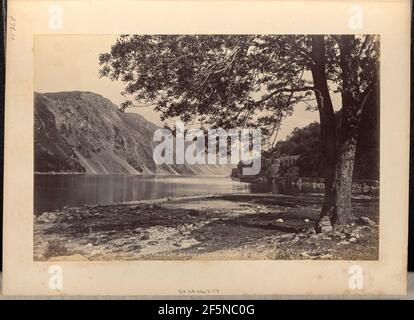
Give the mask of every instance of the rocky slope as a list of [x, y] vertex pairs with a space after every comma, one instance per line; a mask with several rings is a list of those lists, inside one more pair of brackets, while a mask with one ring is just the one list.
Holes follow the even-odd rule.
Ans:
[[155, 145], [152, 140], [154, 131], [159, 127], [144, 119], [141, 115], [133, 113], [121, 113], [111, 101], [99, 95], [89, 92], [78, 92], [45, 93], [35, 93], [34, 102], [34, 135], [35, 173], [76, 173], [99, 174], [177, 174], [228, 175], [231, 169], [231, 165], [156, 165], [152, 157]]

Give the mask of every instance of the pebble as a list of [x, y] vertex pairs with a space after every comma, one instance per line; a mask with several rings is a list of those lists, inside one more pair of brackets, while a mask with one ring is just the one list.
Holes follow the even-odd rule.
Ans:
[[302, 257], [306, 258], [310, 258], [311, 257], [307, 252], [303, 252], [299, 255]]
[[357, 232], [352, 232], [350, 236], [352, 238], [360, 239], [359, 238], [361, 237], [359, 233]]
[[343, 241], [342, 241], [338, 243], [337, 242], [337, 246], [342, 245], [347, 245], [351, 243], [345, 240]]
[[371, 226], [375, 226], [375, 222], [370, 219], [367, 217], [361, 217], [360, 219], [365, 223]]

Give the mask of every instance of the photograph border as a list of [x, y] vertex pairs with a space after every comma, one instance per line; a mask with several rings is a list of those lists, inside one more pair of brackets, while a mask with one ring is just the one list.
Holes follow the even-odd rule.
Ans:
[[[8, 20], [16, 21], [13, 28], [8, 24], [6, 76], [4, 183], [4, 257], [3, 290], [4, 294], [75, 295], [197, 295], [205, 291], [209, 295], [342, 294], [359, 295], [404, 294], [406, 290], [407, 262], [409, 129], [410, 51], [410, 1], [311, 2], [307, 1], [124, 1], [38, 1], [16, 0], [8, 3]], [[378, 261], [203, 261], [83, 261], [33, 262], [33, 35], [38, 34], [57, 34], [204, 34], [208, 33], [245, 34], [345, 34], [350, 33], [381, 34], [380, 187], [380, 252]], [[351, 286], [353, 265], [363, 269], [364, 280], [362, 289]], [[359, 6], [363, 15], [362, 29], [354, 29], [350, 19], [355, 13], [352, 6]], [[50, 282], [57, 264], [63, 273], [63, 287], [51, 288]], [[59, 11], [64, 19], [60, 28], [50, 21]], [[309, 17], [317, 17], [314, 23]]]

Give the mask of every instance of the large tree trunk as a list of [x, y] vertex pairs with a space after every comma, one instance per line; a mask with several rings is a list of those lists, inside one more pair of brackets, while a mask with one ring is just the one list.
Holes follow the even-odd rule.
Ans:
[[361, 101], [359, 96], [357, 59], [353, 59], [353, 50], [356, 44], [354, 35], [339, 36], [340, 59], [342, 83], [342, 104], [341, 125], [338, 149], [335, 130], [336, 123], [325, 72], [325, 52], [323, 36], [312, 36], [312, 55], [313, 63], [312, 72], [316, 97], [320, 114], [322, 153], [325, 157], [325, 196], [320, 218], [316, 226], [316, 231], [329, 232], [333, 230], [342, 231], [344, 227], [354, 219], [351, 205], [353, 172], [358, 132], [362, 112], [367, 96]]
[[339, 38], [340, 60], [342, 75], [342, 107], [341, 130], [340, 134], [338, 158], [336, 167], [334, 187], [335, 191], [336, 209], [331, 220], [336, 230], [342, 231], [343, 227], [354, 219], [351, 208], [353, 170], [355, 159], [355, 155], [358, 132], [362, 112], [363, 104], [358, 99], [358, 84], [357, 65], [352, 65], [358, 62], [352, 58], [352, 50], [355, 45], [355, 37], [352, 35], [344, 35]]
[[335, 194], [335, 209], [332, 216], [330, 218], [333, 225], [336, 230], [341, 231], [345, 225], [353, 221], [354, 218], [352, 214], [351, 207], [352, 185], [352, 180], [357, 138], [356, 134], [352, 133], [346, 137], [341, 139], [335, 175], [335, 182], [334, 186]]
[[329, 91], [326, 74], [326, 57], [324, 36], [315, 34], [312, 38], [312, 50], [311, 54], [313, 62], [311, 69], [320, 119], [321, 152], [325, 169], [324, 173], [325, 185], [325, 191], [324, 200], [321, 217], [327, 216], [330, 217], [334, 214], [335, 208], [335, 190], [334, 190], [336, 158], [336, 127], [335, 116], [332, 102]]

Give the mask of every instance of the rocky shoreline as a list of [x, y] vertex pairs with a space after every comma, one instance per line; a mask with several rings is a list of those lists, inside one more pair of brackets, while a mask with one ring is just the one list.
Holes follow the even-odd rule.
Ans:
[[[323, 178], [294, 177], [286, 177], [270, 178], [266, 177], [246, 176], [241, 177], [232, 177], [232, 179], [237, 180], [242, 182], [255, 183], [269, 184], [276, 183], [286, 185], [290, 185], [295, 186], [299, 188], [312, 188], [321, 192], [323, 192], [325, 186]], [[379, 181], [371, 179], [361, 179], [353, 181], [352, 186], [352, 192], [354, 195], [363, 194], [368, 194], [379, 195]]]
[[349, 226], [341, 233], [315, 234], [313, 227], [318, 218], [323, 197], [317, 194], [292, 196], [267, 194], [236, 194], [173, 198], [100, 206], [85, 206], [74, 208], [66, 207], [62, 209], [44, 213], [34, 218], [34, 261], [57, 260], [155, 260], [166, 259], [170, 260], [193, 259], [201, 260], [258, 259], [290, 260], [294, 259], [363, 260], [376, 260], [378, 256], [378, 240], [379, 204], [378, 197], [372, 196], [353, 197], [353, 213], [359, 218], [355, 224]]

